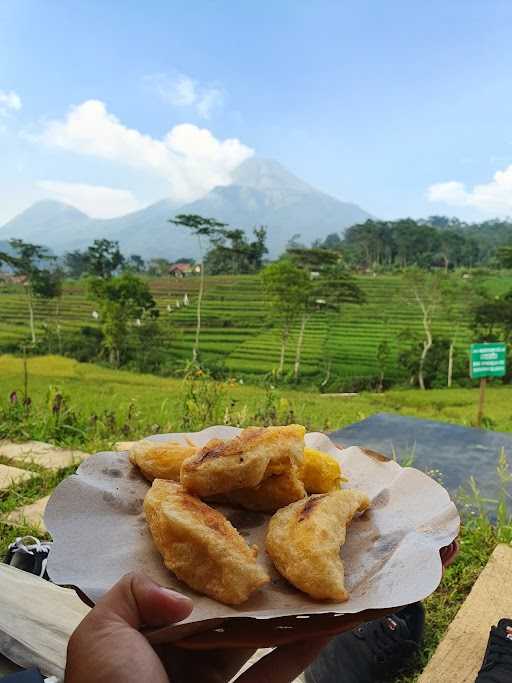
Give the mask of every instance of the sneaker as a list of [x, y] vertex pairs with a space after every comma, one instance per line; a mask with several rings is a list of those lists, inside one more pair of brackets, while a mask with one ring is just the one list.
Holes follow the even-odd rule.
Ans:
[[425, 618], [422, 603], [413, 603], [397, 613], [362, 625], [355, 629], [334, 638], [305, 672], [306, 683], [377, 683], [396, 675], [410, 657], [417, 652], [423, 635]]
[[5, 563], [17, 568], [45, 579], [50, 580], [46, 571], [47, 560], [50, 550], [50, 543], [39, 541], [37, 538], [30, 536], [16, 538], [15, 542], [10, 545], [4, 560]]
[[512, 680], [512, 619], [501, 619], [498, 623], [498, 625], [491, 628], [490, 634], [482, 666], [476, 679], [475, 683], [510, 683]]

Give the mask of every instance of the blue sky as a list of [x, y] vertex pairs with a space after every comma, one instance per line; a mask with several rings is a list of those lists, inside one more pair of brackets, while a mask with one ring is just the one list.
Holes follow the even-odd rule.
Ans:
[[236, 165], [252, 154], [274, 158], [309, 183], [342, 199], [355, 202], [376, 216], [387, 218], [445, 213], [473, 219], [512, 214], [512, 3], [507, 0], [431, 0], [427, 2], [388, 0], [267, 2], [197, 1], [71, 0], [19, 0], [0, 3], [0, 225], [34, 201], [46, 197], [59, 198], [97, 215], [116, 216], [170, 195], [178, 202], [199, 197], [216, 184], [227, 184]]

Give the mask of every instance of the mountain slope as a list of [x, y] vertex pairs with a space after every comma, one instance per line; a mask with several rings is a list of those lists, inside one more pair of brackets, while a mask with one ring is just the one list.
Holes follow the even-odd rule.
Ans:
[[352, 224], [366, 220], [371, 216], [357, 205], [341, 201], [312, 187], [286, 170], [281, 164], [272, 160], [253, 158], [240, 165], [233, 175], [233, 184], [223, 187], [216, 187], [203, 198], [180, 207], [166, 198], [134, 213], [106, 220], [93, 219], [73, 207], [54, 201], [39, 201], [0, 228], [0, 240], [16, 237], [46, 245], [59, 253], [86, 246], [99, 237], [117, 240], [125, 254], [138, 253], [145, 257], [162, 256], [172, 260], [184, 256], [197, 256], [197, 241], [184, 229], [169, 224], [168, 219], [179, 213], [195, 213], [220, 220], [234, 227], [240, 227], [248, 231], [260, 224], [268, 227], [268, 243], [270, 255], [275, 256], [284, 249], [288, 240], [295, 234], [300, 233], [302, 242], [309, 243], [332, 232], [340, 232]]

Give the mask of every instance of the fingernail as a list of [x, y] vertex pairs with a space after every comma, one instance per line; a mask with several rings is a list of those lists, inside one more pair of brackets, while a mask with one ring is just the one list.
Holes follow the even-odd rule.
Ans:
[[188, 597], [178, 592], [168, 588], [160, 587], [160, 589], [166, 596], [171, 598], [174, 600], [182, 603], [188, 605], [192, 604], [192, 600]]

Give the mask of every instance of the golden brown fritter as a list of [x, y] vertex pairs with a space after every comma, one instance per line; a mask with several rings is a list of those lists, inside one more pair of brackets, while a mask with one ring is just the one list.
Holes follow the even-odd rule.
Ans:
[[306, 493], [303, 483], [293, 472], [289, 471], [278, 475], [274, 475], [262, 481], [257, 487], [241, 489], [229, 492], [225, 496], [228, 502], [249, 510], [272, 513], [279, 509], [305, 497]]
[[181, 466], [184, 460], [197, 453], [198, 448], [191, 443], [184, 445], [173, 441], [161, 442], [147, 441], [143, 440], [135, 444], [129, 451], [129, 458], [133, 465], [138, 466], [144, 476], [150, 481], [156, 478], [171, 480], [179, 482]]
[[180, 481], [187, 491], [202, 497], [214, 496], [240, 489], [256, 487], [267, 477], [296, 469], [297, 475], [303, 460], [305, 428], [299, 425], [262, 428], [251, 427], [244, 430], [237, 436], [227, 441], [213, 440], [208, 443], [196, 454], [184, 461], [181, 470]]
[[181, 486], [173, 482], [155, 479], [144, 500], [144, 510], [153, 539], [167, 567], [181, 580], [197, 591], [226, 604], [233, 605], [241, 604], [256, 590], [268, 582], [270, 578], [266, 571], [256, 563], [257, 549], [249, 547], [243, 538], [223, 515], [198, 499], [185, 492]]
[[270, 521], [266, 539], [266, 548], [278, 571], [296, 587], [316, 599], [347, 600], [348, 596], [344, 583], [344, 567], [340, 555], [340, 549], [346, 539], [346, 528], [356, 513], [364, 511], [369, 505], [369, 499], [364, 493], [348, 489], [310, 496], [304, 501], [298, 501], [276, 512]]
[[304, 463], [302, 471], [302, 478], [306, 490], [308, 494], [326, 493], [340, 488], [341, 482], [346, 480], [342, 475], [340, 466], [337, 460], [332, 456], [328, 454], [309, 447], [305, 447], [304, 452]]

